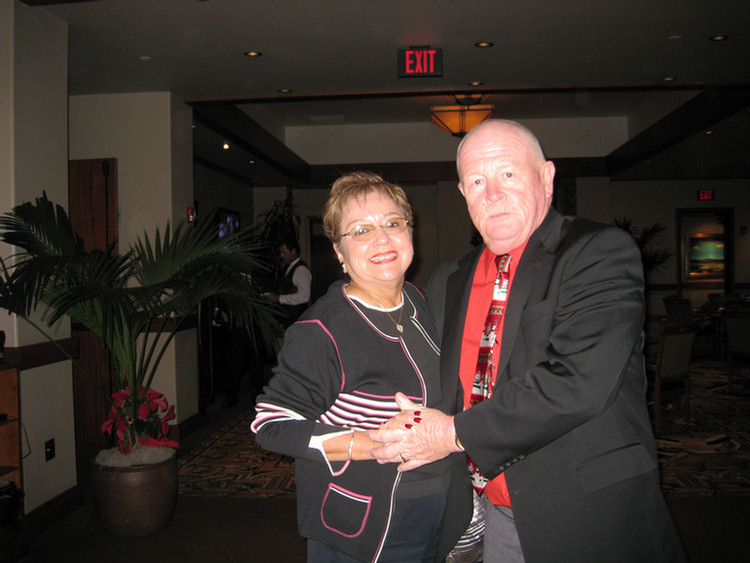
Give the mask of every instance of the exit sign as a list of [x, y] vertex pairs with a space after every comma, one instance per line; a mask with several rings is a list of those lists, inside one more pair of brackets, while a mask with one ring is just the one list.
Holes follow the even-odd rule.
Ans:
[[698, 189], [697, 192], [697, 199], [700, 201], [710, 201], [714, 200], [714, 189]]
[[399, 77], [413, 77], [442, 76], [442, 49], [428, 47], [411, 47], [407, 49], [399, 49], [397, 65]]

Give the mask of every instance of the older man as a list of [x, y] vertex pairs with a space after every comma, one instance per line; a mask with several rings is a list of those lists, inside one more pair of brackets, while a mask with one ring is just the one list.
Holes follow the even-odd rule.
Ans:
[[644, 308], [642, 263], [638, 249], [629, 235], [611, 227], [561, 215], [551, 208], [555, 165], [545, 159], [535, 135], [516, 122], [493, 120], [477, 125], [463, 140], [458, 151], [459, 188], [485, 244], [438, 268], [430, 283], [428, 295], [442, 335], [441, 371], [446, 392], [457, 394], [464, 410], [453, 417], [415, 405], [398, 395], [402, 412], [370, 437], [387, 445], [372, 451], [382, 461], [399, 461], [402, 472], [464, 449], [475, 489], [486, 510], [484, 562], [589, 563], [680, 562], [686, 558], [660, 491], [656, 450], [645, 401], [646, 381], [642, 351]]

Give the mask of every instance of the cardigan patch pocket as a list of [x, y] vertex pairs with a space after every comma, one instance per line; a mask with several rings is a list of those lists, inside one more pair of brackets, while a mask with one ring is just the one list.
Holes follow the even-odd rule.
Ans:
[[321, 517], [323, 524], [326, 528], [343, 536], [352, 538], [360, 535], [363, 531], [367, 522], [372, 503], [372, 497], [352, 492], [330, 482], [321, 507]]

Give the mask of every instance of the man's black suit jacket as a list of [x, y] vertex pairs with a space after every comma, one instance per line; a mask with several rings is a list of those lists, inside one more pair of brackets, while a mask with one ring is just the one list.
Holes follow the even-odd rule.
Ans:
[[[457, 434], [472, 459], [489, 479], [505, 471], [517, 527], [527, 563], [578, 563], [684, 561], [683, 550], [660, 491], [656, 451], [645, 400], [647, 384], [641, 347], [645, 311], [641, 255], [631, 236], [618, 229], [561, 215], [552, 209], [530, 239], [515, 273], [506, 309], [496, 387], [491, 398], [455, 416]], [[446, 393], [453, 393], [462, 401], [458, 375], [461, 341], [472, 278], [483, 247], [478, 247], [458, 259], [440, 266], [431, 279], [427, 295], [442, 337], [441, 373]]]

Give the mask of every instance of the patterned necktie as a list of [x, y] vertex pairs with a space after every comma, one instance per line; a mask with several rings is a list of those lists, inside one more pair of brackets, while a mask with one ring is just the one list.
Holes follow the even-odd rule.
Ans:
[[[494, 285], [493, 296], [485, 322], [479, 348], [478, 357], [469, 405], [473, 406], [490, 397], [494, 385], [493, 366], [495, 342], [498, 335], [498, 328], [504, 312], [510, 278], [510, 256], [506, 254], [495, 258], [498, 273]], [[487, 480], [467, 455], [467, 462], [474, 487], [480, 494], [486, 484]]]

